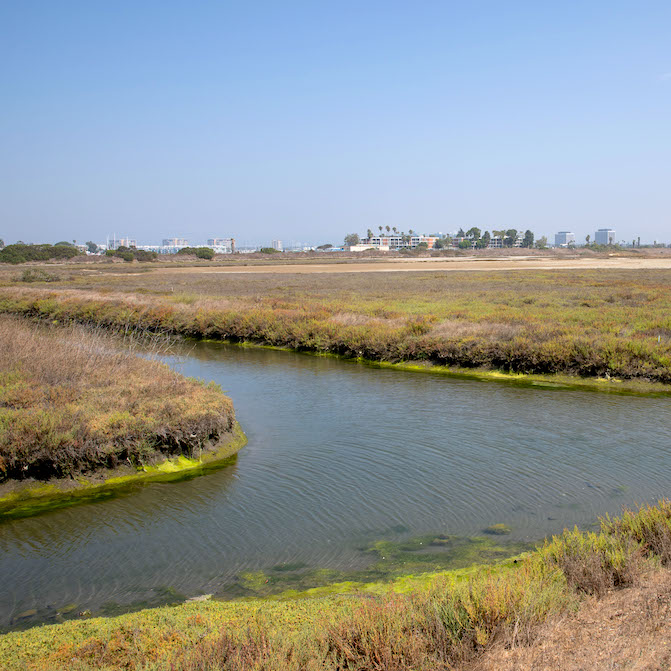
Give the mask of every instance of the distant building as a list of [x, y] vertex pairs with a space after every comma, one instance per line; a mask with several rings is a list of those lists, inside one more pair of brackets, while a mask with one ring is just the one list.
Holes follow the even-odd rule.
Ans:
[[235, 238], [212, 238], [207, 240], [207, 245], [212, 248], [218, 253], [231, 253], [235, 252]]
[[562, 231], [555, 234], [555, 247], [566, 247], [572, 244], [575, 244], [576, 239], [574, 233], [566, 231]]
[[282, 240], [272, 240], [271, 244], [273, 249], [279, 251], [283, 251], [283, 247]]
[[595, 243], [603, 245], [610, 245], [615, 244], [615, 230], [608, 228], [604, 228], [602, 229], [598, 229], [595, 234]]
[[113, 237], [112, 240], [108, 239], [107, 248], [113, 250], [123, 246], [128, 248], [133, 247], [137, 247], [137, 243], [136, 239], [124, 238], [119, 238]]
[[375, 235], [370, 238], [363, 239], [358, 247], [363, 247], [366, 249], [376, 249], [385, 251], [396, 250], [403, 248], [414, 248], [424, 242], [430, 250], [432, 248], [438, 238], [434, 236], [415, 235], [409, 236], [405, 236], [398, 234], [391, 234], [389, 235]]
[[162, 240], [162, 246], [169, 247], [188, 247], [189, 245], [188, 240], [181, 238], [168, 238]]

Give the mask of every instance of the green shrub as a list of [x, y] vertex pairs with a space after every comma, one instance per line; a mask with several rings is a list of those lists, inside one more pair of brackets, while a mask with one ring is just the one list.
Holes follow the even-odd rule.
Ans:
[[194, 255], [198, 258], [209, 260], [213, 259], [215, 255], [215, 251], [211, 248], [207, 247], [186, 247], [181, 249], [176, 253], [179, 255]]
[[22, 243], [18, 243], [13, 245], [9, 245], [0, 250], [0, 262], [5, 263], [18, 264], [33, 261], [46, 261], [54, 259], [69, 259], [82, 254], [73, 245], [52, 245], [48, 244], [28, 245]]
[[653, 555], [659, 557], [663, 565], [671, 566], [671, 500], [663, 499], [655, 506], [648, 505], [640, 507], [637, 511], [625, 510], [619, 518], [611, 519], [608, 515], [601, 520], [603, 532], [607, 534], [630, 539], [640, 544], [647, 555]]
[[547, 566], [551, 568], [557, 567], [562, 571], [570, 587], [584, 593], [602, 595], [609, 589], [628, 586], [634, 583], [641, 571], [641, 549], [638, 543], [629, 538], [615, 535], [580, 532], [576, 527], [573, 531], [565, 530], [561, 536], [555, 536], [538, 551], [538, 557]]
[[145, 262], [150, 261], [154, 261], [158, 258], [158, 254], [156, 252], [143, 250], [139, 250], [134, 247], [119, 246], [117, 249], [110, 249], [106, 250], [106, 256], [122, 258], [125, 262], [131, 262], [135, 260]]

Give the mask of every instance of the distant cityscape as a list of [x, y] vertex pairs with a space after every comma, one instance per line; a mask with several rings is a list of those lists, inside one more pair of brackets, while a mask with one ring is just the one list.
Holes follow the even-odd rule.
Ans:
[[[418, 233], [412, 230], [407, 233], [387, 226], [387, 232], [381, 227], [376, 235], [369, 229], [365, 236], [354, 233], [345, 236], [343, 243], [314, 245], [293, 241], [287, 244], [280, 239], [272, 239], [267, 245], [238, 242], [235, 237], [209, 237], [204, 244], [181, 237], [162, 238], [161, 244], [140, 245], [134, 237], [111, 235], [103, 242], [94, 245], [96, 253], [123, 248], [134, 248], [160, 254], [175, 254], [184, 248], [195, 247], [208, 247], [218, 254], [251, 253], [262, 251], [282, 252], [297, 251], [311, 251], [334, 252], [342, 251], [359, 252], [370, 250], [388, 251], [411, 250], [421, 248], [432, 250], [449, 249], [541, 248], [566, 248], [600, 246], [615, 246], [633, 248], [644, 246], [667, 247], [665, 243], [655, 241], [650, 245], [641, 244], [640, 238], [629, 241], [617, 241], [616, 230], [611, 228], [599, 228], [593, 235], [587, 235], [584, 240], [578, 240], [574, 232], [566, 230], [555, 233], [553, 243], [543, 236], [537, 239], [532, 231], [503, 230], [483, 231], [475, 227], [465, 231], [461, 229], [452, 233]], [[91, 245], [76, 245], [91, 254]]]
[[[112, 235], [107, 237], [105, 242], [97, 243], [96, 247], [101, 252], [108, 250], [117, 250], [122, 247], [130, 248], [163, 254], [175, 254], [184, 248], [193, 247], [207, 247], [213, 250], [218, 254], [245, 253], [252, 253], [268, 248], [278, 252], [285, 251], [306, 251], [315, 250], [314, 246], [299, 242], [293, 242], [285, 247], [282, 240], [275, 239], [268, 245], [239, 244], [234, 237], [217, 237], [207, 239], [205, 243], [195, 242], [182, 237], [163, 238], [160, 245], [148, 245], [138, 244], [137, 239], [128, 236], [122, 237]], [[78, 245], [85, 248], [87, 245]]]

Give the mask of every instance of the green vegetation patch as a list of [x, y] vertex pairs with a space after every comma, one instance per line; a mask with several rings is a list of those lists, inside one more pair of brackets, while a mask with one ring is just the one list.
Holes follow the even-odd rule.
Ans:
[[68, 243], [59, 243], [55, 245], [46, 244], [28, 245], [22, 243], [12, 244], [0, 249], [0, 263], [18, 264], [22, 263], [39, 261], [60, 260], [67, 260], [82, 254], [75, 246]]

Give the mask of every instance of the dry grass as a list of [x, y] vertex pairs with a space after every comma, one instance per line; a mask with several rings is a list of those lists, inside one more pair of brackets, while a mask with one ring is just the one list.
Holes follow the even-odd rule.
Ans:
[[184, 378], [159, 362], [135, 356], [136, 352], [147, 353], [147, 342], [130, 335], [114, 338], [99, 331], [72, 327], [68, 328], [38, 327], [4, 315], [0, 320], [0, 348], [3, 353], [0, 363], [0, 478], [59, 477], [118, 465], [123, 462], [135, 464], [151, 462], [158, 454], [190, 454], [205, 441], [215, 439], [233, 428], [234, 417], [231, 402], [217, 388]]
[[528, 647], [498, 644], [474, 663], [468, 666], [464, 671], [579, 671], [591, 669], [598, 671], [665, 671], [671, 667], [671, 572], [664, 570], [649, 573], [638, 587], [610, 593], [601, 599], [592, 598], [586, 601], [578, 612], [551, 621], [537, 631], [535, 641]]

